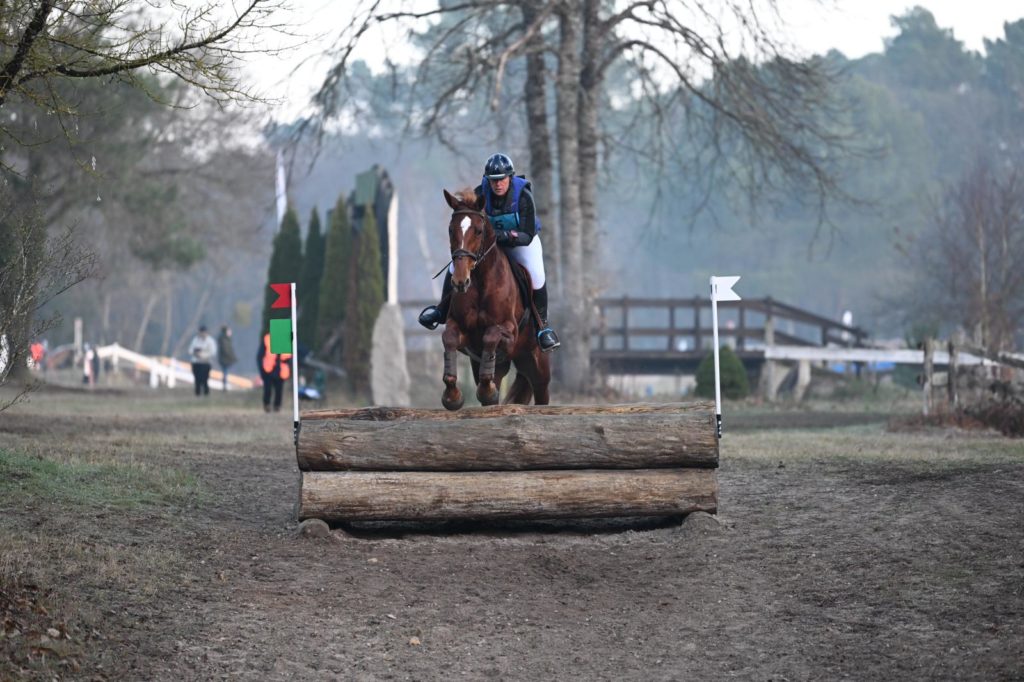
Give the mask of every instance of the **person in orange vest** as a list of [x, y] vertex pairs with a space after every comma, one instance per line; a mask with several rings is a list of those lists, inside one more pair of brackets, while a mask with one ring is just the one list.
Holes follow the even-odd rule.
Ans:
[[280, 412], [284, 382], [291, 377], [291, 354], [273, 354], [270, 350], [270, 333], [265, 333], [258, 352], [257, 361], [263, 384], [263, 404], [265, 412], [271, 412], [271, 393], [273, 390], [273, 410]]

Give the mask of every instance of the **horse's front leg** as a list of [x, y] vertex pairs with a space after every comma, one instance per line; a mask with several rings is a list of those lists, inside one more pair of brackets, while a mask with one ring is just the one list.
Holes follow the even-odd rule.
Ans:
[[445, 408], [452, 411], [460, 409], [463, 405], [464, 399], [458, 387], [457, 366], [458, 349], [465, 343], [465, 337], [462, 331], [454, 321], [449, 319], [442, 336], [442, 340], [444, 348], [444, 364], [443, 381], [446, 387], [442, 396], [442, 403]]
[[498, 348], [502, 349], [507, 354], [510, 350], [510, 339], [514, 339], [512, 332], [504, 325], [498, 325], [488, 328], [484, 335], [477, 391], [477, 397], [482, 405], [496, 405], [499, 400], [498, 382], [495, 381], [495, 371]]

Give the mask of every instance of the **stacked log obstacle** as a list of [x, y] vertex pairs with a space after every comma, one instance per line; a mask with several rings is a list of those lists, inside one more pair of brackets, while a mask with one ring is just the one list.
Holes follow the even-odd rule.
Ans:
[[679, 515], [696, 511], [717, 512], [718, 442], [714, 434], [713, 404], [707, 403], [660, 405], [572, 406], [501, 406], [464, 409], [458, 412], [402, 408], [373, 408], [304, 412], [297, 453], [301, 482], [298, 519], [318, 518], [327, 521], [428, 521], [466, 519], [532, 519]]

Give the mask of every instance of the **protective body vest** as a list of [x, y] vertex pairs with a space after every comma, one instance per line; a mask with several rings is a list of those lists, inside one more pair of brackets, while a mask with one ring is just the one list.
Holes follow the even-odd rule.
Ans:
[[[494, 196], [487, 178], [483, 177], [481, 186], [483, 195], [485, 199], [485, 212], [490, 218], [495, 229], [504, 230], [510, 230], [519, 228], [519, 199], [524, 189], [532, 189], [528, 180], [521, 176], [512, 176], [509, 191], [511, 197], [500, 210], [494, 207]], [[541, 229], [541, 223], [537, 216], [535, 206], [534, 233], [539, 233]]]
[[275, 366], [280, 358], [280, 379], [287, 380], [290, 376], [291, 367], [288, 361], [292, 358], [291, 354], [273, 354], [270, 350], [270, 334], [266, 333], [263, 338], [264, 350], [262, 361], [262, 368], [265, 374], [270, 375], [274, 375]]

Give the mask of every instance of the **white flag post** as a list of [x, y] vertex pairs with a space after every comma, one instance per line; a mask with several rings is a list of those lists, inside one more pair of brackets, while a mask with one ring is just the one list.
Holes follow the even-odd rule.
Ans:
[[292, 346], [292, 368], [293, 390], [293, 432], [295, 445], [298, 446], [298, 441], [300, 428], [299, 411], [299, 398], [298, 385], [299, 381], [298, 366], [297, 317], [297, 313], [296, 282], [290, 282], [291, 306]]
[[277, 222], [275, 230], [280, 230], [284, 215], [287, 209], [287, 182], [283, 151], [279, 149], [276, 156], [276, 174], [275, 179]]
[[722, 434], [722, 419], [720, 377], [717, 301], [737, 301], [741, 299], [732, 289], [741, 276], [725, 276], [721, 277], [710, 276], [710, 288], [712, 308], [713, 337], [714, 347], [715, 408], [716, 424], [716, 437], [721, 440]]

